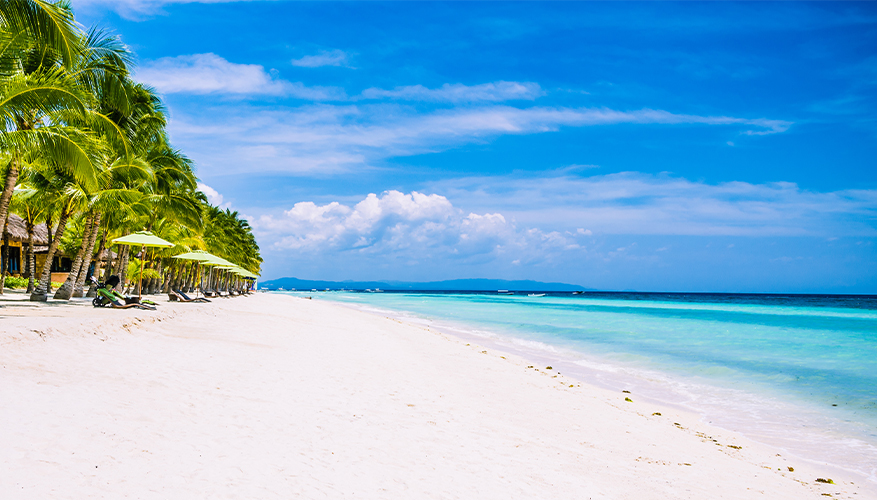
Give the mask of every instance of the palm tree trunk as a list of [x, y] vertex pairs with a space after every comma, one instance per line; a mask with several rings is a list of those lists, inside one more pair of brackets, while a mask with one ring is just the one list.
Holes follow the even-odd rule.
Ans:
[[[105, 274], [106, 278], [115, 273], [115, 264], [118, 260], [119, 255], [118, 252], [118, 246], [110, 245], [107, 249], [107, 257], [108, 261], [106, 270]], [[115, 256], [110, 258], [110, 253], [111, 253]], [[114, 252], [113, 248], [117, 248]]]
[[[160, 282], [161, 278], [150, 278], [150, 285], [148, 289], [148, 294], [155, 294], [159, 290]], [[160, 277], [163, 271], [163, 261], [159, 258], [156, 269]]]
[[[93, 275], [98, 281], [103, 281], [101, 274], [101, 254], [104, 253], [107, 234], [106, 228], [102, 233], [102, 234], [99, 246], [97, 253], [95, 264], [95, 269]], [[85, 297], [93, 297], [97, 294], [94, 286], [90, 285], [88, 293], [86, 293]], [[109, 255], [109, 251], [107, 249], [107, 255]]]
[[[54, 240], [53, 234], [52, 223], [52, 219], [51, 215], [46, 216], [47, 236], [48, 244], [50, 248]], [[51, 282], [50, 280], [46, 293], [51, 292]], [[48, 265], [51, 266], [51, 262], [49, 262]]]
[[183, 275], [183, 282], [181, 285], [182, 290], [187, 293], [191, 290], [192, 284], [194, 280], [195, 270], [194, 266], [189, 269], [189, 271]]
[[174, 277], [176, 270], [174, 266], [170, 264], [164, 276], [160, 289], [162, 293], [168, 293], [170, 285]]
[[5, 231], [5, 225], [4, 223], [3, 241], [2, 252], [0, 252], [0, 262], [2, 262], [2, 272], [0, 272], [0, 295], [3, 295], [3, 290], [5, 286], [5, 281], [7, 273], [9, 267], [9, 233]]
[[101, 213], [99, 212], [94, 214], [94, 219], [92, 223], [92, 229], [87, 246], [83, 264], [74, 283], [74, 288], [72, 297], [84, 297], [83, 288], [88, 275], [88, 271], [91, 265], [92, 256], [95, 242], [100, 229]]
[[120, 278], [120, 286], [124, 289], [126, 285], [127, 277], [128, 257], [129, 259], [130, 245], [121, 245], [121, 256], [117, 258], [119, 266], [117, 273]]
[[10, 161], [7, 172], [2, 193], [0, 196], [0, 218], [3, 222], [3, 226], [0, 230], [0, 234], [5, 233], [10, 203], [14, 189], [18, 181], [19, 173], [19, 162], [17, 156], [13, 156], [13, 159]]
[[176, 273], [174, 279], [171, 284], [170, 287], [171, 290], [181, 290], [182, 288], [181, 283], [185, 277], [187, 272], [186, 263], [181, 261], [178, 265]]
[[85, 224], [83, 229], [82, 242], [74, 260], [72, 264], [71, 269], [63, 285], [58, 289], [53, 297], [56, 300], [69, 300], [73, 292], [76, 281], [83, 263], [87, 246], [93, 231], [94, 214], [89, 214], [86, 219]]
[[53, 259], [68, 220], [70, 214], [64, 209], [61, 214], [55, 234], [49, 247], [45, 263], [38, 285], [30, 297], [30, 301], [46, 301], [48, 291], [51, 281], [51, 267]]
[[33, 239], [34, 233], [34, 224], [30, 221], [26, 221], [26, 228], [28, 235], [28, 246], [27, 263], [28, 285], [26, 293], [32, 293], [34, 289], [35, 275], [36, 270], [35, 267], [35, 256]]

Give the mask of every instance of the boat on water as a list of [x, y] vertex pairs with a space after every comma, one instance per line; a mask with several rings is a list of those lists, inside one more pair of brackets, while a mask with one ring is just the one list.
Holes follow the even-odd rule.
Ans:
[[544, 297], [545, 295], [545, 293], [538, 294], [534, 294], [532, 293], [527, 295], [530, 297]]
[[574, 295], [581, 294], [584, 292], [578, 291], [573, 291], [572, 294]]
[[378, 288], [373, 291], [376, 293], [383, 293], [384, 291]]
[[506, 290], [497, 290], [497, 293], [507, 293], [510, 291]]

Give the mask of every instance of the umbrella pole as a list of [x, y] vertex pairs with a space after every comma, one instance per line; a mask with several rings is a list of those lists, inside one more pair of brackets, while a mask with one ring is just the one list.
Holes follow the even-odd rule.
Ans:
[[199, 290], [201, 287], [202, 276], [201, 274], [200, 263], [199, 261], [195, 261], [195, 265], [197, 266], [198, 278], [199, 278], [198, 282], [198, 286], [196, 289], [196, 299], [198, 298], [198, 294]]
[[138, 296], [138, 303], [142, 297], [142, 281], [143, 263], [145, 259], [145, 254], [144, 247], [142, 244], [141, 249], [141, 256], [140, 273], [139, 277]]

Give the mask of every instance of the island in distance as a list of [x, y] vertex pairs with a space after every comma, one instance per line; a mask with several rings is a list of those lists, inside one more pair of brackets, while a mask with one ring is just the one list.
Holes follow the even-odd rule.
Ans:
[[461, 279], [429, 282], [367, 281], [336, 281], [304, 280], [292, 277], [285, 277], [258, 283], [260, 289], [276, 290], [281, 289], [288, 290], [322, 290], [326, 289], [337, 290], [359, 290], [376, 289], [397, 291], [401, 290], [412, 291], [495, 291], [499, 290], [520, 291], [563, 292], [590, 290], [579, 285], [560, 283], [549, 283], [530, 280], [470, 279]]

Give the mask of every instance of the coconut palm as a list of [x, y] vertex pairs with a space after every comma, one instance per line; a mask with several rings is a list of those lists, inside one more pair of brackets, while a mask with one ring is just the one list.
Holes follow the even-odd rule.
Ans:
[[88, 156], [78, 143], [79, 134], [56, 123], [43, 126], [45, 115], [62, 111], [84, 111], [88, 98], [65, 70], [72, 66], [80, 46], [81, 33], [76, 25], [71, 11], [67, 8], [40, 0], [6, 0], [0, 3], [0, 117], [4, 121], [0, 132], [0, 149], [11, 153], [0, 198], [0, 225], [4, 224], [13, 192], [20, 172], [22, 157], [28, 149], [39, 148], [47, 154], [63, 160], [60, 164], [81, 181], [87, 183], [93, 179]]

